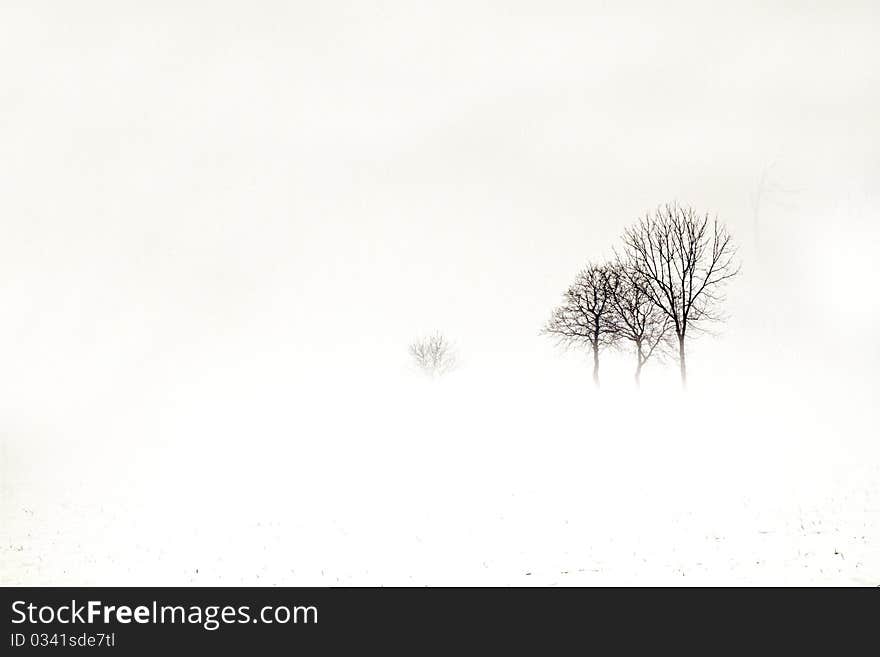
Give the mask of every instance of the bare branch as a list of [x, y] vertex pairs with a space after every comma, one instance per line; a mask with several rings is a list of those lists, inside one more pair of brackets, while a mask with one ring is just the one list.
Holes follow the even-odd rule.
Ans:
[[710, 221], [709, 214], [700, 215], [692, 208], [673, 203], [659, 207], [626, 230], [623, 236], [624, 250], [618, 259], [632, 283], [667, 319], [678, 341], [682, 383], [686, 382], [685, 338], [690, 330], [701, 330], [706, 323], [722, 320], [721, 306], [724, 300], [723, 291], [724, 284], [740, 272], [731, 238], [725, 226], [716, 219]]
[[589, 346], [593, 357], [593, 379], [597, 386], [599, 382], [599, 351], [617, 341], [618, 326], [614, 319], [611, 286], [616, 283], [612, 265], [607, 264], [597, 265], [591, 264], [581, 271], [563, 296], [563, 303], [554, 310], [552, 316], [541, 332], [556, 338], [558, 343], [567, 348], [581, 346]]
[[653, 355], [662, 353], [670, 346], [668, 338], [672, 335], [670, 318], [643, 292], [644, 282], [639, 280], [642, 275], [619, 259], [612, 266], [612, 282], [609, 288], [611, 305], [613, 313], [612, 321], [616, 324], [616, 335], [621, 341], [632, 343], [635, 349], [636, 358], [635, 381], [638, 386], [642, 368]]

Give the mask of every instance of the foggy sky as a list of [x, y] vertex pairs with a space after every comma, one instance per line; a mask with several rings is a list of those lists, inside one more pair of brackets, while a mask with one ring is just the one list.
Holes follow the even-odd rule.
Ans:
[[[257, 361], [265, 368], [308, 376], [324, 367], [401, 366], [410, 337], [440, 327], [461, 343], [469, 362], [554, 355], [537, 332], [575, 272], [589, 259], [607, 257], [623, 227], [656, 204], [676, 199], [727, 221], [741, 249], [745, 274], [729, 289], [731, 319], [715, 353], [790, 350], [796, 359], [847, 353], [845, 364], [876, 362], [878, 317], [875, 287], [880, 189], [880, 86], [877, 3], [835, 3], [337, 2], [4, 2], [0, 6], [0, 360], [8, 423], [17, 413], [135, 395]], [[759, 242], [754, 231], [754, 193], [764, 170], [776, 189], [761, 202]]]

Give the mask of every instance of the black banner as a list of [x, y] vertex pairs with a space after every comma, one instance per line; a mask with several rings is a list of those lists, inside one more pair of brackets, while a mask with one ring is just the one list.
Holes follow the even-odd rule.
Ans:
[[873, 639], [877, 608], [876, 593], [868, 589], [859, 593], [787, 589], [667, 589], [328, 588], [4, 588], [3, 596], [3, 654], [15, 655], [38, 650], [85, 650], [111, 654], [153, 654], [167, 650], [306, 650], [313, 654], [355, 649], [388, 650], [413, 654], [436, 647], [460, 651], [530, 648], [542, 653], [576, 647], [586, 651], [609, 646], [629, 650], [693, 647], [706, 650], [734, 646], [752, 650], [774, 648], [787, 651], [800, 642], [835, 649], [862, 637]]

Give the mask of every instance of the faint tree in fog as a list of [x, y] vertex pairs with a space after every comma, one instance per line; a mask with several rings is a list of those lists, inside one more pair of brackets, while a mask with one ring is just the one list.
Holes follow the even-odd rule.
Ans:
[[616, 326], [614, 322], [610, 286], [613, 280], [613, 269], [609, 264], [590, 265], [578, 274], [575, 281], [566, 291], [563, 296], [563, 303], [554, 310], [542, 333], [555, 337], [558, 343], [565, 347], [590, 346], [593, 362], [593, 380], [595, 385], [599, 386], [599, 354], [601, 349], [614, 343], [616, 339]]
[[623, 238], [625, 249], [621, 259], [633, 274], [636, 286], [671, 322], [678, 344], [678, 355], [682, 385], [686, 386], [687, 376], [685, 340], [690, 331], [702, 329], [705, 323], [722, 319], [721, 310], [724, 283], [739, 273], [739, 266], [735, 261], [735, 250], [726, 227], [716, 219], [711, 221], [708, 214], [700, 215], [692, 208], [673, 203], [662, 206], [648, 214], [625, 231]]
[[651, 357], [667, 346], [671, 333], [672, 321], [644, 292], [645, 282], [640, 280], [640, 274], [619, 260], [612, 267], [612, 274], [609, 287], [611, 305], [617, 338], [634, 344], [637, 363], [634, 375], [635, 383], [639, 387], [642, 368]]
[[762, 256], [763, 238], [762, 231], [761, 214], [767, 201], [784, 208], [790, 207], [790, 205], [781, 201], [779, 197], [796, 193], [800, 190], [787, 188], [777, 184], [770, 179], [770, 171], [775, 166], [775, 162], [771, 162], [768, 166], [764, 167], [758, 180], [751, 201], [753, 217], [753, 236], [756, 255], [760, 262]]
[[434, 377], [440, 376], [449, 372], [455, 368], [457, 363], [457, 356], [454, 348], [442, 333], [437, 332], [432, 335], [418, 339], [409, 345], [409, 351], [414, 363], [419, 370], [429, 376]]

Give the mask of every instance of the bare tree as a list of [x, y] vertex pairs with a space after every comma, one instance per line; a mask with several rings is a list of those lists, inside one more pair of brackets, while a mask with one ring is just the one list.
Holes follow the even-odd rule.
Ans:
[[653, 355], [663, 352], [668, 345], [672, 324], [669, 317], [657, 306], [651, 300], [643, 290], [645, 286], [644, 281], [640, 281], [640, 274], [619, 260], [613, 265], [610, 289], [610, 298], [617, 337], [634, 344], [636, 356], [635, 383], [639, 387], [642, 368]]
[[593, 379], [595, 386], [599, 387], [599, 353], [601, 349], [612, 344], [616, 338], [616, 326], [613, 320], [610, 286], [613, 279], [612, 266], [605, 264], [588, 266], [578, 274], [575, 281], [564, 294], [562, 304], [556, 308], [542, 332], [557, 338], [558, 343], [566, 347], [589, 345], [593, 359]]
[[457, 361], [456, 353], [454, 348], [442, 333], [437, 332], [432, 335], [420, 338], [409, 345], [409, 352], [417, 368], [428, 376], [435, 377], [448, 373], [456, 367]]
[[678, 345], [678, 355], [682, 385], [686, 387], [687, 375], [685, 340], [690, 330], [701, 330], [706, 323], [722, 319], [720, 312], [724, 283], [739, 273], [739, 266], [735, 261], [735, 250], [726, 227], [716, 219], [711, 221], [708, 214], [700, 215], [692, 208], [673, 203], [657, 208], [625, 231], [623, 238], [625, 248], [623, 259], [627, 266], [634, 274], [634, 280], [639, 290], [671, 320]]

